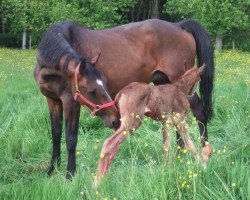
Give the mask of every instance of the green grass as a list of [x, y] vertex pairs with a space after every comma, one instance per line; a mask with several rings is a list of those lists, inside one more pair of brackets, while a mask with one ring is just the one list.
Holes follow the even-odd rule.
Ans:
[[[160, 130], [161, 125], [147, 118], [142, 127], [123, 143], [111, 167], [110, 171], [98, 191], [93, 190], [92, 184], [98, 161], [102, 144], [105, 138], [111, 134], [112, 130], [105, 128], [99, 119], [90, 117], [82, 110], [81, 117], [77, 150], [80, 154], [77, 158], [77, 173], [71, 182], [65, 180], [67, 154], [64, 136], [62, 143], [62, 166], [56, 169], [52, 177], [47, 177], [43, 171], [49, 163], [51, 148], [51, 139], [49, 115], [45, 99], [40, 92], [33, 78], [33, 70], [35, 63], [35, 51], [28, 51], [0, 49], [0, 195], [0, 199], [84, 199], [183, 199], [224, 199], [250, 199], [250, 153], [249, 87], [250, 83], [250, 54], [239, 52], [216, 53], [215, 109], [215, 115], [209, 126], [209, 140], [213, 148], [213, 155], [208, 163], [206, 172], [196, 165], [191, 155], [181, 152], [180, 159], [176, 155], [175, 134], [172, 132], [172, 146], [169, 163], [166, 167], [162, 161], [162, 153], [161, 149], [162, 137]], [[192, 122], [189, 129], [197, 144], [199, 144], [197, 126]]]

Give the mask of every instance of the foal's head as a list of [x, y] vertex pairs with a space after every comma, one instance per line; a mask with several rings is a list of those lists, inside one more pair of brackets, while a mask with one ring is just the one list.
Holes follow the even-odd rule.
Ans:
[[194, 67], [186, 71], [184, 75], [182, 75], [180, 80], [183, 80], [183, 84], [185, 84], [185, 89], [186, 87], [187, 91], [188, 96], [192, 96], [195, 92], [198, 84], [200, 80], [200, 76], [204, 73], [205, 69], [205, 64], [202, 65], [202, 66], [198, 68]]
[[100, 71], [94, 67], [94, 63], [84, 59], [78, 64], [76, 68], [74, 67], [73, 72], [74, 70], [72, 81], [72, 92], [74, 96], [75, 94], [75, 99], [82, 105], [87, 105], [93, 110], [93, 114], [101, 117], [105, 125], [111, 128], [118, 128], [119, 124], [119, 115], [117, 109], [112, 100], [107, 90], [106, 85], [106, 78], [102, 75]]

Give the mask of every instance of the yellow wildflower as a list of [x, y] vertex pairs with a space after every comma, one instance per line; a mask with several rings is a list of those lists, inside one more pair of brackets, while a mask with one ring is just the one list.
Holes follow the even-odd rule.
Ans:
[[102, 153], [100, 154], [100, 158], [104, 158], [105, 155]]
[[123, 131], [122, 134], [126, 135], [127, 133], [127, 131]]

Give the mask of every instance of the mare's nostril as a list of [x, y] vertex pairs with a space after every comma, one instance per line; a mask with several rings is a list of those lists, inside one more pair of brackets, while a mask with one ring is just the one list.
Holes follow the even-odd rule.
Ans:
[[119, 127], [120, 125], [120, 120], [116, 120], [112, 122], [112, 124], [116, 131]]

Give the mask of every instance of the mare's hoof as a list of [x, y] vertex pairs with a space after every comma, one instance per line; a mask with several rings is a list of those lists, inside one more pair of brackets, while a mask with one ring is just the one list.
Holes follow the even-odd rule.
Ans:
[[44, 170], [47, 175], [50, 176], [51, 176], [51, 175], [54, 170], [54, 166], [52, 165], [50, 165]]
[[65, 178], [68, 180], [72, 181], [73, 175], [69, 172], [67, 172]]

